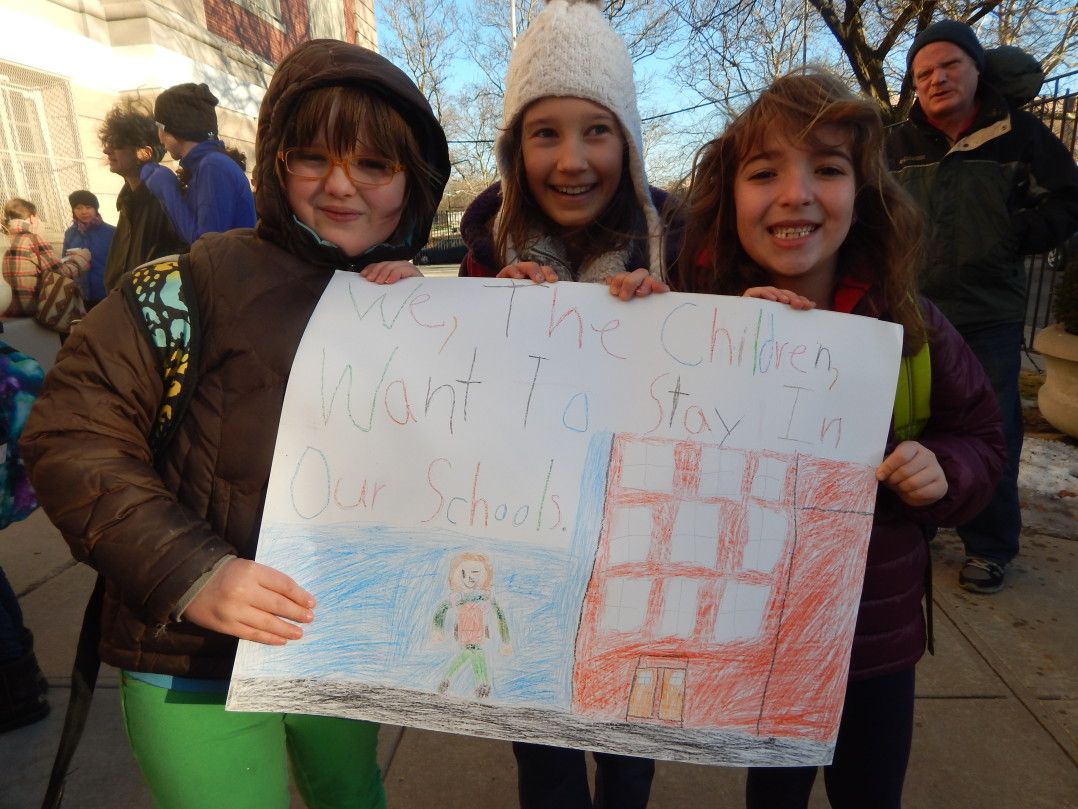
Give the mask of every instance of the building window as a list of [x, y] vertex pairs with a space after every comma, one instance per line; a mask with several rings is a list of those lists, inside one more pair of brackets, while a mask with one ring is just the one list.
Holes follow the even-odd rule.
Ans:
[[34, 203], [42, 223], [42, 236], [49, 241], [59, 241], [70, 219], [67, 195], [72, 191], [86, 187], [87, 181], [68, 82], [63, 79], [0, 60], [0, 194], [3, 198], [22, 197]]
[[758, 466], [752, 482], [751, 496], [765, 500], [777, 500], [783, 497], [785, 493], [785, 479], [789, 466], [787, 462], [777, 459], [764, 456], [759, 459]]
[[686, 501], [682, 501], [679, 505], [671, 539], [670, 561], [674, 563], [688, 563], [713, 568], [717, 565], [718, 544], [721, 522], [721, 512], [719, 506]]
[[715, 623], [714, 642], [721, 643], [755, 638], [759, 634], [771, 590], [770, 586], [747, 583], [729, 579], [726, 584]]
[[624, 488], [666, 493], [673, 493], [675, 463], [674, 458], [674, 444], [668, 442], [660, 443], [653, 443], [641, 441], [626, 441], [622, 446], [620, 484]]
[[653, 526], [651, 509], [647, 507], [623, 507], [615, 511], [613, 528], [610, 532], [610, 552], [608, 565], [614, 565], [646, 561], [651, 544]]
[[788, 520], [785, 512], [761, 507], [751, 503], [747, 506], [748, 524], [748, 534], [744, 548], [742, 567], [746, 569], [769, 574], [776, 565], [785, 546], [788, 526]]
[[744, 456], [741, 452], [721, 449], [715, 446], [704, 446], [701, 451], [699, 493], [700, 497], [715, 497], [740, 498], [744, 471]]
[[635, 578], [625, 577], [612, 577], [606, 581], [604, 597], [604, 606], [601, 623], [602, 630], [608, 632], [635, 632], [643, 626], [648, 604], [648, 598], [653, 583], [650, 577]]
[[663, 593], [664, 599], [659, 631], [661, 636], [670, 636], [691, 637], [695, 628], [698, 609], [698, 600], [699, 585], [697, 581], [682, 577], [669, 577], [663, 583]]

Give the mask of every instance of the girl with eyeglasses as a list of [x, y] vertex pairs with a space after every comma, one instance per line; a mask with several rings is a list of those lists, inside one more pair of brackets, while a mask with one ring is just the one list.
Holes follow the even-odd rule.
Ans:
[[[318, 619], [314, 598], [287, 575], [253, 562], [286, 384], [303, 331], [335, 270], [346, 270], [383, 284], [417, 272], [408, 261], [424, 245], [450, 170], [445, 136], [423, 96], [405, 74], [373, 52], [340, 41], [318, 40], [302, 44], [280, 63], [261, 104], [256, 141], [256, 228], [205, 235], [194, 244], [187, 259], [135, 270], [122, 293], [109, 296], [74, 330], [42, 392], [24, 437], [32, 478], [43, 506], [79, 558], [97, 570], [105, 582], [100, 649], [102, 660], [120, 668], [124, 726], [158, 809], [287, 809], [289, 768], [308, 807], [383, 807], [386, 801], [375, 757], [377, 725], [321, 716], [225, 712], [224, 703], [238, 638], [279, 646], [302, 637], [304, 626]], [[194, 340], [166, 390], [161, 365], [163, 329], [148, 330], [143, 310], [159, 306], [187, 313]], [[162, 403], [179, 389], [186, 402], [167, 443], [150, 444]]]

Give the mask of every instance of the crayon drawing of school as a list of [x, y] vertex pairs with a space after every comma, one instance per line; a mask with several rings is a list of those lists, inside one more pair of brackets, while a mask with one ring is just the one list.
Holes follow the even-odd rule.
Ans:
[[[837, 730], [876, 489], [872, 467], [802, 454], [726, 447], [720, 444], [609, 432], [593, 436], [580, 478], [580, 508], [566, 527], [567, 546], [554, 548], [453, 531], [349, 524], [317, 531], [302, 524], [270, 526], [272, 554], [259, 559], [287, 571], [316, 595], [320, 616], [301, 642], [278, 648], [241, 644], [228, 705], [240, 710], [288, 710], [349, 716], [455, 732], [626, 752], [676, 760], [731, 764], [808, 764], [829, 762]], [[499, 504], [475, 501], [460, 507], [495, 517]]]
[[826, 740], [836, 732], [849, 650], [833, 641], [851, 631], [854, 616], [826, 610], [829, 598], [856, 585], [862, 574], [843, 558], [842, 547], [871, 521], [875, 481], [844, 464], [798, 456], [618, 435], [613, 441], [602, 530], [582, 608], [573, 674], [573, 711], [599, 719], [697, 728], [718, 726], [759, 736], [800, 736]]

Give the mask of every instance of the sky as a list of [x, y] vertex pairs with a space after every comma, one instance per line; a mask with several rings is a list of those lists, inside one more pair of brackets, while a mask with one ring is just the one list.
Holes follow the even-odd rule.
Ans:
[[[641, 117], [646, 118], [699, 105], [701, 101], [698, 96], [682, 87], [671, 79], [677, 55], [672, 47], [668, 51], [644, 58], [635, 63], [635, 76], [640, 94], [638, 100]], [[703, 140], [699, 134], [683, 137], [679, 136], [680, 130], [698, 130], [699, 120], [710, 112], [710, 108], [664, 116], [665, 132], [659, 144], [649, 144], [648, 169], [654, 180], [663, 182], [681, 177], [691, 168], [691, 155]], [[449, 89], [452, 94], [471, 84], [485, 82], [485, 77], [467, 51], [463, 49], [453, 63], [449, 78]], [[383, 6], [378, 4], [378, 37], [384, 51], [388, 42], [392, 41], [393, 35], [382, 14]], [[471, 6], [470, 0], [458, 0], [459, 7], [467, 9]], [[509, 27], [508, 3], [506, 3], [505, 25]], [[490, 132], [489, 137], [493, 139], [495, 132]]]

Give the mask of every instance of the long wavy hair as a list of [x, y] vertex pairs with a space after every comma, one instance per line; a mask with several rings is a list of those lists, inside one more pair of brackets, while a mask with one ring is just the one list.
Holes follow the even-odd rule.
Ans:
[[703, 146], [695, 158], [682, 211], [685, 220], [683, 248], [672, 272], [673, 287], [680, 291], [740, 295], [746, 288], [770, 284], [767, 274], [746, 254], [737, 235], [734, 184], [739, 164], [769, 136], [778, 133], [794, 144], [804, 144], [812, 148], [820, 147], [819, 128], [834, 125], [845, 131], [855, 171], [856, 192], [854, 220], [839, 253], [837, 276], [852, 275], [873, 285], [880, 304], [892, 320], [904, 327], [904, 355], [915, 353], [926, 340], [926, 329], [916, 293], [916, 275], [922, 261], [924, 221], [921, 211], [886, 169], [883, 151], [885, 132], [876, 104], [852, 93], [842, 81], [827, 72], [811, 70], [780, 77], [731, 123], [723, 133]]

